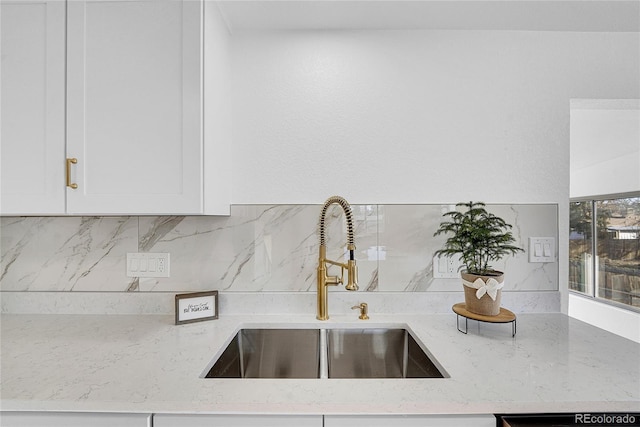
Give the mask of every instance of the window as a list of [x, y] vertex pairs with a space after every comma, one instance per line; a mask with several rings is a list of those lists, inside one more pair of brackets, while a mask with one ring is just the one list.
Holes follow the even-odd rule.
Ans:
[[640, 197], [623, 197], [571, 201], [570, 206], [569, 289], [593, 297], [632, 307], [640, 308]]
[[570, 227], [569, 260], [569, 289], [590, 295], [593, 294], [592, 241], [592, 223], [593, 201], [578, 201], [570, 203]]

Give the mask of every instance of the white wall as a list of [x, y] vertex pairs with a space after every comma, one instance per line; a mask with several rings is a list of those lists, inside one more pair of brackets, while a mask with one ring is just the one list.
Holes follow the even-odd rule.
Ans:
[[571, 105], [570, 130], [570, 198], [624, 193], [640, 191], [640, 100], [634, 99], [622, 100], [572, 100]]
[[[575, 198], [634, 192], [640, 191], [640, 100], [636, 99], [606, 100], [580, 99], [571, 101], [570, 176], [570, 197]], [[596, 300], [575, 295], [569, 297], [568, 315], [635, 341], [640, 342], [640, 313], [622, 309]]]
[[569, 99], [574, 98], [626, 98], [639, 95], [640, 43], [637, 33], [582, 33], [459, 31], [365, 31], [283, 32], [235, 33], [232, 39], [232, 60], [234, 104], [234, 157], [244, 159], [234, 165], [233, 203], [317, 203], [333, 193], [341, 193], [356, 203], [448, 202], [474, 198], [496, 203], [565, 202], [569, 193]]
[[[319, 203], [332, 194], [341, 194], [353, 203], [439, 203], [473, 199], [496, 203], [557, 203], [559, 207], [559, 235], [560, 283], [565, 283], [568, 275], [569, 100], [573, 98], [637, 98], [640, 94], [640, 41], [637, 33], [588, 33], [469, 31], [413, 31], [244, 32], [232, 36], [233, 108], [233, 153], [234, 161], [232, 203]], [[561, 285], [564, 311], [567, 306], [567, 287]]]

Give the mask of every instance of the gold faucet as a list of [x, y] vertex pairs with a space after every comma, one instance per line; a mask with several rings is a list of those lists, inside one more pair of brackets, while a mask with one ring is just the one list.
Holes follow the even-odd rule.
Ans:
[[[328, 320], [328, 286], [335, 286], [344, 283], [344, 271], [347, 270], [348, 280], [345, 289], [350, 291], [354, 291], [358, 290], [357, 281], [357, 268], [354, 254], [355, 250], [352, 211], [348, 202], [343, 198], [339, 196], [333, 196], [326, 200], [321, 213], [319, 223], [320, 246], [319, 247], [319, 264], [317, 270], [317, 320]], [[349, 258], [346, 264], [330, 260], [326, 258], [325, 232], [325, 220], [327, 209], [333, 204], [339, 204], [344, 211], [347, 223], [347, 231], [348, 235], [347, 248], [349, 252]], [[336, 276], [327, 276], [327, 270], [329, 265], [339, 266], [341, 269], [340, 277]]]

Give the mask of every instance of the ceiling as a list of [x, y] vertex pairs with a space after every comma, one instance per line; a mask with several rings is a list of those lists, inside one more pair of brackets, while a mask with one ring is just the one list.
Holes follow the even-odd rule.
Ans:
[[545, 31], [640, 32], [640, 0], [509, 0], [495, 1], [473, 0], [286, 0], [223, 0], [217, 2], [231, 31], [258, 30], [378, 30], [411, 29]]

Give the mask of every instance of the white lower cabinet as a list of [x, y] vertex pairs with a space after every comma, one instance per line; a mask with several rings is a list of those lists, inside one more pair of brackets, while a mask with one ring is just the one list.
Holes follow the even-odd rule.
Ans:
[[324, 427], [496, 427], [496, 417], [490, 414], [484, 414], [482, 415], [388, 415], [373, 416], [324, 416]]
[[323, 427], [323, 417], [320, 415], [191, 415], [155, 414], [153, 417], [153, 427]]
[[152, 427], [152, 414], [147, 414], [100, 413], [66, 413], [44, 412], [0, 412], [0, 425], [3, 427]]
[[155, 414], [153, 418], [153, 427], [496, 427], [496, 418], [492, 414], [478, 415], [370, 415], [336, 416], [304, 415], [191, 415]]
[[0, 426], [5, 427], [171, 427], [493, 427], [497, 424], [495, 417], [489, 414], [481, 415], [338, 415], [243, 415], [153, 414], [95, 413], [16, 412], [0, 412]]

